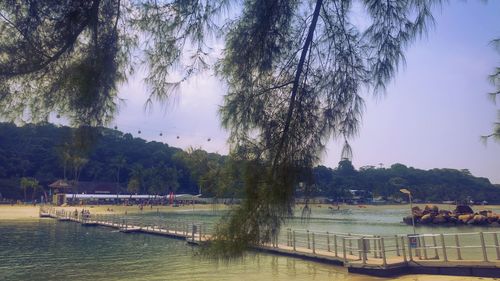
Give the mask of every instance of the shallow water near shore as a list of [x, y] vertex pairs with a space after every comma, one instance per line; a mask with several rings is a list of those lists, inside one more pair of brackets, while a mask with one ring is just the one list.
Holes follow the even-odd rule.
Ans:
[[[324, 206], [320, 208], [313, 206], [309, 218], [305, 219], [302, 215], [302, 209], [299, 207], [295, 208], [294, 217], [288, 220], [285, 226], [294, 229], [307, 229], [313, 231], [328, 231], [332, 233], [350, 233], [378, 235], [412, 234], [413, 230], [412, 226], [402, 223], [402, 219], [409, 214], [409, 207], [404, 205], [396, 206], [381, 206], [364, 208], [354, 205], [343, 205], [341, 213]], [[123, 215], [117, 216], [125, 219], [132, 224], [142, 222], [161, 224], [165, 220], [176, 220], [192, 222], [205, 222], [210, 224], [214, 224], [222, 217], [228, 213], [228, 210], [205, 210], [203, 211], [186, 209], [180, 212], [154, 212], [135, 213], [124, 216]], [[467, 225], [451, 226], [427, 225], [416, 225], [416, 233], [462, 233], [486, 231], [499, 231], [500, 227], [476, 226]], [[491, 207], [485, 206], [485, 208], [500, 214], [500, 209], [496, 206]], [[474, 207], [474, 210], [478, 211], [482, 207]], [[454, 206], [450, 206], [447, 209], [453, 210]]]
[[59, 222], [52, 220], [41, 220], [37, 222], [26, 222], [20, 223], [0, 222], [1, 241], [0, 246], [0, 280], [181, 280], [350, 280], [349, 276], [357, 277], [347, 273], [345, 269], [296, 259], [259, 253], [250, 253], [240, 260], [228, 263], [218, 263], [201, 258], [196, 255], [198, 248], [186, 245], [185, 241], [141, 234], [126, 235], [106, 228], [83, 227], [78, 224]]
[[[482, 278], [418, 275], [401, 276], [395, 279], [387, 279], [347, 273], [344, 267], [327, 265], [295, 258], [259, 253], [248, 253], [242, 260], [226, 263], [216, 263], [197, 256], [197, 247], [187, 245], [184, 241], [143, 234], [124, 234], [112, 229], [100, 227], [84, 227], [78, 224], [69, 222], [60, 222], [50, 219], [37, 219], [26, 221], [18, 220], [0, 221], [0, 280], [69, 280], [73, 281], [88, 280], [205, 280], [209, 281], [224, 280], [232, 281], [251, 280], [336, 280], [340, 281], [381, 280], [486, 280]], [[387, 235], [411, 233], [412, 227], [401, 223], [401, 218], [408, 211], [404, 208], [388, 208], [366, 209], [353, 206], [349, 212], [342, 214], [334, 213], [328, 208], [314, 208], [310, 219], [305, 221], [300, 219], [300, 209], [296, 210], [296, 218], [289, 221], [288, 226], [297, 229], [310, 229], [316, 231], [347, 232]], [[228, 211], [214, 211], [184, 210], [180, 212], [147, 212], [130, 214], [124, 217], [129, 223], [138, 222], [162, 224], [169, 220], [204, 222], [214, 223]], [[463, 227], [418, 227], [417, 232], [423, 233], [489, 231], [494, 231], [499, 228]]]

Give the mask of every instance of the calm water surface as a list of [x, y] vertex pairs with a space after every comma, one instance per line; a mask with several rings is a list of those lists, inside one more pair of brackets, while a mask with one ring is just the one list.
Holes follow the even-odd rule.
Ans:
[[[196, 256], [197, 249], [187, 245], [184, 241], [142, 234], [124, 234], [108, 228], [94, 227], [84, 227], [75, 223], [60, 222], [50, 219], [42, 219], [33, 221], [0, 221], [0, 280], [68, 280], [72, 281], [89, 280], [222, 280], [240, 281], [247, 280], [336, 280], [340, 281], [369, 280], [383, 280], [366, 276], [350, 274], [342, 267], [330, 266], [288, 257], [277, 256], [260, 253], [250, 253], [241, 260], [227, 264], [211, 262]], [[402, 224], [401, 219], [409, 212], [404, 208], [396, 208], [364, 209], [354, 206], [348, 214], [336, 214], [327, 208], [314, 209], [309, 220], [294, 219], [290, 221], [288, 226], [297, 229], [308, 229], [318, 231], [344, 232], [386, 235], [412, 233], [412, 227]], [[172, 213], [149, 213], [128, 215], [126, 219], [129, 223], [140, 222], [161, 224], [167, 220], [196, 221], [215, 223], [225, 212], [203, 211], [185, 211]], [[499, 228], [465, 227], [418, 227], [417, 231], [422, 233], [493, 231]], [[296, 210], [296, 216], [300, 216], [300, 210]]]
[[292, 258], [274, 256], [265, 254], [249, 254], [239, 261], [226, 264], [207, 261], [196, 256], [196, 248], [187, 245], [184, 241], [155, 236], [139, 234], [125, 234], [105, 228], [83, 227], [74, 223], [65, 223], [52, 220], [41, 220], [37, 222], [0, 222], [0, 280], [69, 280], [73, 281], [86, 280], [285, 280], [352, 280], [357, 275], [349, 275], [343, 268], [324, 265]]
[[[350, 233], [382, 235], [408, 234], [413, 233], [412, 226], [408, 225], [402, 223], [402, 217], [409, 215], [409, 209], [404, 206], [392, 206], [385, 208], [360, 208], [357, 206], [349, 206], [345, 213], [335, 213], [326, 207], [320, 208], [315, 208], [311, 211], [310, 218], [306, 220], [301, 219], [301, 209], [296, 209], [294, 219], [290, 220], [286, 226], [295, 229], [308, 229], [312, 231], [325, 231], [341, 233]], [[220, 217], [226, 215], [227, 211], [193, 211], [185, 210], [181, 212], [176, 212], [133, 214], [126, 216], [126, 220], [132, 224], [142, 222], [161, 224], [162, 221], [173, 220], [216, 223]], [[500, 230], [498, 227], [483, 227], [462, 225], [454, 227], [444, 226], [417, 226], [415, 230], [419, 233], [456, 233], [487, 231], [496, 231]], [[500, 209], [492, 209], [495, 213], [500, 213]], [[474, 210], [479, 210], [481, 207], [474, 207]], [[450, 206], [450, 210], [454, 208]]]

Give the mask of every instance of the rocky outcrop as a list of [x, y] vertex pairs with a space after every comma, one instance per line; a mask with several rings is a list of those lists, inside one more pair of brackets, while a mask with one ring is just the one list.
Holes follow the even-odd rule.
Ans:
[[471, 214], [475, 213], [474, 212], [470, 206], [464, 205], [457, 205], [454, 211], [452, 212], [458, 215]]
[[[457, 225], [462, 224], [471, 225], [500, 226], [500, 214], [495, 213], [490, 210], [481, 210], [475, 213], [470, 206], [462, 205], [458, 205], [453, 211], [445, 210], [439, 210], [438, 206], [434, 205], [427, 205], [423, 210], [418, 207], [413, 207], [412, 210], [413, 217], [415, 224], [432, 225], [442, 225], [446, 224], [451, 225]], [[412, 224], [412, 216], [403, 217], [403, 222], [407, 224]]]

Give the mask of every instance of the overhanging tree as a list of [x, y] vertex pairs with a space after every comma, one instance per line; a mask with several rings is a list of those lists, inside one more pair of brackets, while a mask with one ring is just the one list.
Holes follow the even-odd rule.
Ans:
[[[132, 58], [135, 53], [148, 68], [147, 82], [150, 89], [150, 102], [167, 100], [184, 80], [208, 67], [207, 58], [210, 49], [207, 45], [213, 32], [225, 40], [225, 48], [216, 69], [228, 86], [221, 111], [222, 123], [229, 130], [233, 154], [247, 162], [244, 174], [247, 199], [215, 236], [225, 255], [244, 248], [249, 243], [267, 242], [291, 211], [295, 186], [300, 182], [311, 187], [311, 168], [316, 163], [327, 141], [332, 138], [349, 139], [357, 133], [364, 105], [361, 93], [363, 89], [382, 90], [404, 60], [404, 49], [427, 29], [432, 20], [431, 8], [440, 0], [313, 0], [248, 0], [242, 1], [182, 0], [163, 1], [151, 0], [35, 1], [5, 0], [0, 3], [0, 103], [3, 117], [21, 120], [45, 119], [53, 111], [64, 114], [77, 125], [105, 125], [112, 117], [117, 104], [116, 87], [131, 72], [136, 62]], [[175, 82], [168, 79], [175, 66], [181, 78]], [[363, 24], [351, 16], [354, 10], [365, 15]], [[347, 144], [343, 154], [351, 154]]]
[[[496, 104], [496, 100], [497, 98], [500, 94], [500, 67], [496, 67], [494, 71], [489, 77], [489, 79], [491, 83], [495, 88], [489, 95], [492, 101], [492, 102]], [[486, 142], [488, 138], [493, 138], [497, 141], [500, 141], [500, 109], [497, 114], [497, 120], [498, 121], [494, 122], [493, 132], [490, 134], [482, 137], [482, 139]], [[500, 53], [500, 38], [496, 39], [491, 42], [496, 51]]]

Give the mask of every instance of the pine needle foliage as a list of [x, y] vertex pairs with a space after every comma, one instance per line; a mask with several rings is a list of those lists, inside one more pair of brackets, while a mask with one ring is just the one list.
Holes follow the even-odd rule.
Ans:
[[[496, 67], [493, 73], [488, 77], [490, 82], [495, 88], [493, 91], [488, 94], [488, 95], [493, 103], [496, 104], [496, 100], [500, 93], [500, 67]], [[493, 123], [493, 132], [488, 135], [482, 136], [481, 139], [486, 143], [489, 138], [492, 138], [500, 143], [500, 109], [497, 114], [497, 121]], [[491, 44], [499, 54], [500, 52], [500, 38], [497, 39], [492, 40]]]
[[110, 120], [115, 110], [116, 85], [125, 79], [124, 66], [127, 60], [127, 37], [119, 32], [120, 18], [117, 1], [23, 1], [5, 0], [0, 2], [0, 104], [4, 118], [19, 121], [35, 121], [47, 119], [48, 115], [55, 110], [66, 114], [75, 124], [99, 125]]
[[357, 134], [364, 106], [361, 94], [363, 89], [383, 90], [404, 60], [404, 50], [413, 41], [425, 32], [433, 22], [431, 8], [440, 1], [355, 1], [364, 7], [369, 25], [364, 29], [356, 25], [351, 17], [354, 1], [333, 1], [325, 0], [303, 1], [254, 0], [244, 2], [242, 16], [230, 26], [226, 39], [226, 47], [223, 58], [218, 65], [219, 74], [226, 79], [229, 88], [220, 111], [223, 125], [231, 132], [230, 138], [234, 150], [239, 152], [242, 157], [254, 164], [251, 170], [260, 172], [250, 174], [245, 181], [247, 200], [218, 232], [215, 238], [214, 248], [220, 247], [222, 253], [232, 253], [228, 245], [232, 240], [236, 251], [241, 249], [241, 242], [251, 245], [269, 243], [278, 233], [277, 229], [292, 212], [294, 192], [299, 184], [310, 188], [312, 184], [310, 172], [324, 148], [327, 141], [333, 138], [345, 138], [345, 146], [341, 157], [350, 159], [353, 155], [348, 140]]
[[[149, 104], [169, 101], [182, 82], [199, 72], [212, 68], [208, 60], [211, 49], [208, 44], [214, 37], [226, 41], [222, 57], [213, 67], [228, 87], [220, 113], [223, 126], [229, 130], [232, 154], [246, 165], [244, 172], [246, 199], [217, 229], [210, 252], [232, 257], [251, 245], [270, 242], [278, 234], [279, 228], [292, 211], [294, 192], [299, 185], [306, 190], [312, 187], [311, 172], [328, 140], [342, 138], [347, 142], [342, 157], [352, 158], [352, 152], [347, 141], [357, 134], [365, 105], [361, 93], [363, 89], [383, 90], [404, 62], [404, 49], [433, 24], [432, 9], [440, 0], [216, 0], [128, 0], [45, 1], [1, 0], [0, 5], [0, 112], [5, 119], [44, 120], [53, 112], [60, 112], [77, 125], [102, 125], [110, 121], [116, 111], [118, 86], [138, 65], [146, 65], [148, 72], [146, 80], [150, 94]], [[171, 73], [180, 74], [180, 79], [171, 80]], [[353, 17], [355, 13], [364, 15], [362, 19]]]

